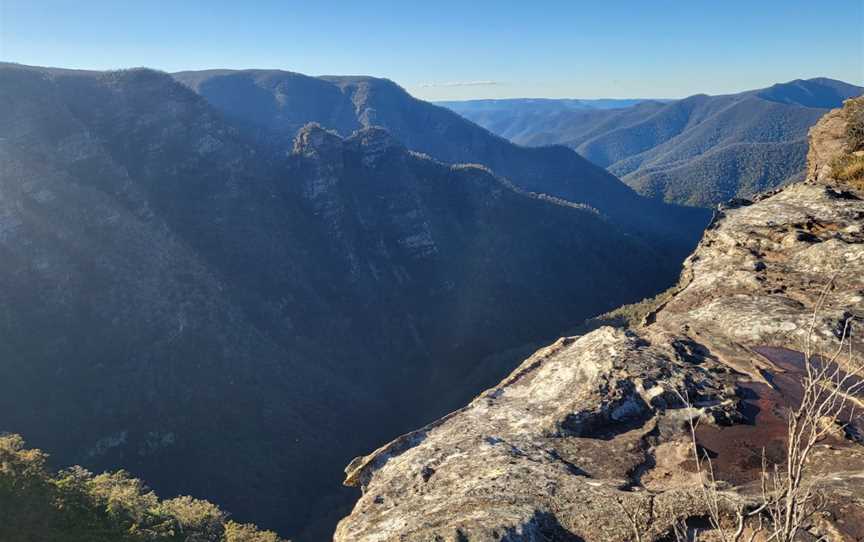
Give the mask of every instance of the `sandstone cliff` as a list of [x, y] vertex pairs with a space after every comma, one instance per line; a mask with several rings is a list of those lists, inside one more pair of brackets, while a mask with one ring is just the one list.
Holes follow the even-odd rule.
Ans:
[[[864, 310], [864, 194], [859, 185], [838, 181], [827, 166], [848, 149], [842, 144], [844, 115], [833, 111], [812, 130], [808, 180], [750, 201], [740, 200], [720, 208], [695, 252], [686, 261], [678, 290], [634, 329], [601, 328], [582, 336], [563, 338], [533, 355], [504, 380], [460, 410], [393, 441], [348, 465], [346, 484], [360, 486], [364, 492], [352, 513], [340, 523], [334, 539], [339, 542], [544, 540], [605, 542], [634, 540], [633, 523], [639, 522], [643, 541], [668, 537], [673, 524], [706, 516], [706, 509], [696, 489], [687, 420], [700, 415], [699, 444], [711, 453], [719, 476], [732, 489], [746, 495], [759, 473], [762, 449], [771, 460], [782, 453], [785, 432], [784, 407], [793, 404], [801, 349], [813, 319], [815, 343], [837, 347], [843, 321], [853, 318], [853, 333], [861, 329]], [[832, 540], [860, 540], [864, 533], [864, 451], [860, 442], [860, 417], [818, 446], [811, 463], [814, 479], [821, 479], [829, 502], [825, 516], [809, 528]], [[814, 321], [818, 300], [833, 276], [833, 282]], [[687, 394], [695, 407], [685, 408], [677, 393]], [[854, 344], [849, 356], [862, 356], [861, 344]]]

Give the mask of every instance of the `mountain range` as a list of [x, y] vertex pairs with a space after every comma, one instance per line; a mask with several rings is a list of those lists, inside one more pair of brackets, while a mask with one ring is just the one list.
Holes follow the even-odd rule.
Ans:
[[326, 538], [354, 494], [339, 487], [342, 465], [374, 444], [447, 412], [511, 370], [520, 358], [501, 354], [555, 335], [588, 317], [656, 293], [673, 282], [680, 262], [701, 234], [708, 213], [644, 198], [567, 147], [522, 148], [445, 109], [413, 98], [392, 81], [363, 77], [313, 77], [274, 71], [160, 73], [149, 69], [91, 72], [1, 64], [0, 73], [0, 245], [0, 382], [0, 430], [20, 433], [63, 465], [78, 463], [90, 469], [127, 469], [165, 495], [188, 494], [205, 497], [231, 510], [240, 518], [306, 541]]
[[496, 109], [486, 100], [444, 104], [469, 119], [518, 144], [534, 146], [562, 144], [577, 150], [582, 156], [607, 169], [643, 195], [671, 202], [696, 206], [711, 206], [734, 197], [746, 197], [802, 178], [805, 164], [807, 130], [831, 108], [839, 107], [845, 99], [862, 94], [864, 88], [825, 78], [789, 82], [735, 94], [712, 96], [701, 94], [674, 101], [642, 101], [629, 107], [610, 109], [574, 109], [566, 101], [555, 107], [548, 102], [536, 107], [522, 101], [512, 107], [507, 99]]
[[545, 194], [592, 207], [635, 235], [670, 247], [683, 257], [696, 241], [707, 219], [705, 214], [681, 207], [665, 205], [642, 198], [610, 174], [563, 146], [532, 148], [516, 145], [446, 109], [414, 98], [392, 81], [373, 77], [333, 76], [314, 77], [278, 70], [212, 70], [177, 73], [173, 76], [200, 94], [229, 118], [244, 127], [251, 136], [271, 148], [280, 148], [290, 144], [298, 128], [308, 122], [316, 122], [346, 137], [359, 128], [381, 126], [408, 148], [449, 163], [480, 163], [525, 191]]

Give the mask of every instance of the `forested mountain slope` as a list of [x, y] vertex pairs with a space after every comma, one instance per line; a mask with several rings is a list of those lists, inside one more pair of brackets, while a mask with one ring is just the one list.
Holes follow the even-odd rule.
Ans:
[[470, 119], [520, 144], [533, 145], [564, 144], [618, 176], [641, 194], [666, 201], [698, 206], [710, 206], [734, 197], [745, 197], [801, 178], [805, 164], [807, 130], [829, 109], [840, 106], [844, 99], [861, 94], [864, 89], [835, 80], [818, 78], [792, 81], [766, 88], [728, 95], [710, 96], [702, 94], [666, 103], [648, 101], [625, 109], [564, 111], [522, 109], [512, 114], [490, 113], [485, 109], [462, 108], [461, 113]]

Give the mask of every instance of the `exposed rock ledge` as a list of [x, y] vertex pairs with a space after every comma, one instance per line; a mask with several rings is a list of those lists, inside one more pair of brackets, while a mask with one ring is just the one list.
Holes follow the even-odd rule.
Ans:
[[[667, 534], [673, 523], [705, 513], [693, 481], [684, 420], [695, 413], [683, 409], [672, 390], [686, 391], [706, 418], [721, 426], [742, 421], [743, 386], [773, 379], [785, 370], [755, 350], [763, 345], [800, 350], [818, 299], [830, 276], [836, 279], [816, 323], [817, 340], [826, 345], [837, 344], [837, 326], [850, 312], [864, 315], [864, 194], [834, 183], [819, 166], [818, 177], [771, 194], [719, 210], [696, 251], [686, 262], [680, 290], [635, 330], [602, 328], [580, 337], [563, 338], [529, 358], [509, 377], [465, 407], [356, 460], [346, 469], [348, 485], [361, 485], [363, 493], [351, 515], [338, 524], [336, 542], [411, 541], [489, 541], [496, 540], [632, 541], [632, 528], [623, 509], [644, 519], [643, 541]], [[831, 539], [856, 541], [856, 517], [864, 525], [864, 446], [851, 443], [844, 446], [824, 446], [815, 460], [818, 472], [829, 473], [842, 522]], [[822, 152], [829, 146], [814, 142]], [[812, 133], [826, 132], [823, 124]]]

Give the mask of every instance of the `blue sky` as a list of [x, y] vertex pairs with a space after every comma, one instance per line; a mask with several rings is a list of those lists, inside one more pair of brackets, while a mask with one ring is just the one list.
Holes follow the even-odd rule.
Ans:
[[424, 100], [517, 97], [679, 97], [701, 92], [716, 94], [755, 88], [790, 79], [826, 76], [864, 85], [864, 0], [634, 1], [524, 0], [400, 1], [240, 1], [0, 0], [0, 59], [29, 64], [98, 69], [145, 66], [171, 71], [212, 68], [279, 68], [310, 74], [365, 74], [391, 78]]

